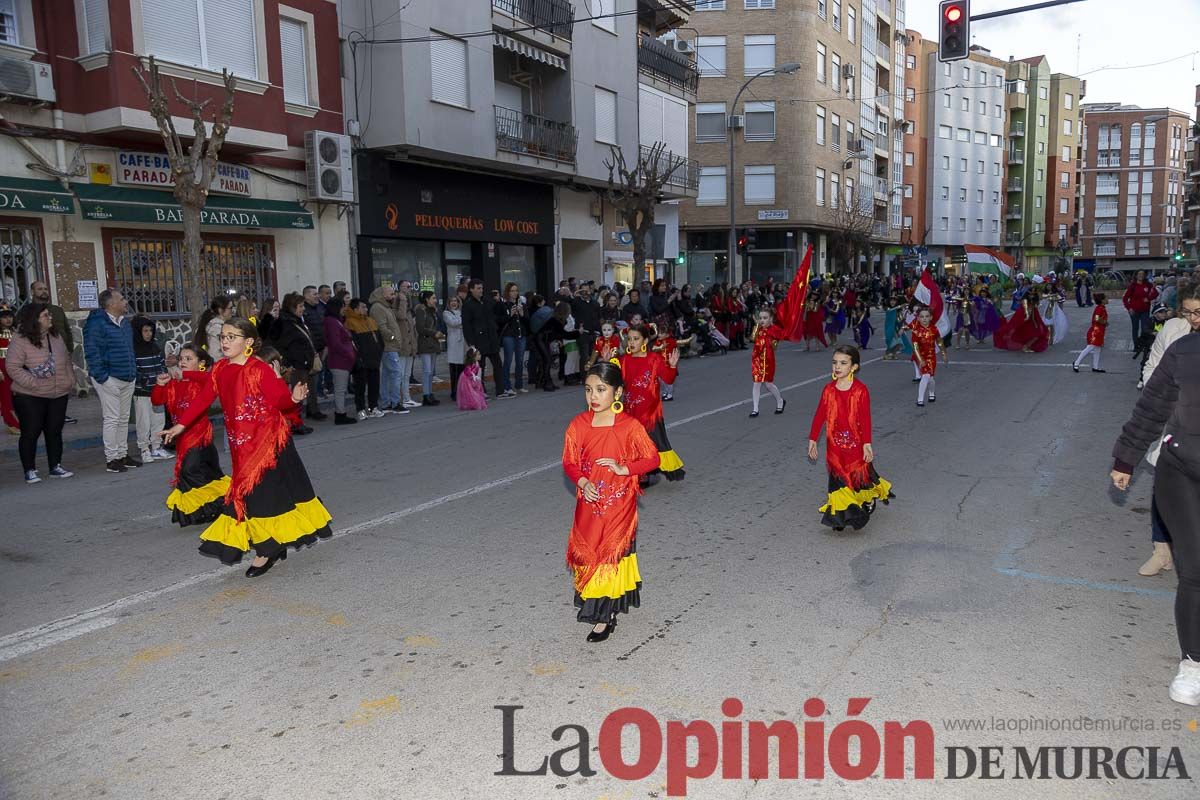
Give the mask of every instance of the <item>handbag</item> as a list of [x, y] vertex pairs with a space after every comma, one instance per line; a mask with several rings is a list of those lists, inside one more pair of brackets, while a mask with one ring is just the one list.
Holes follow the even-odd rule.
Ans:
[[313, 364], [311, 372], [318, 373], [322, 371], [323, 367], [323, 362], [319, 354], [315, 354], [313, 360]]

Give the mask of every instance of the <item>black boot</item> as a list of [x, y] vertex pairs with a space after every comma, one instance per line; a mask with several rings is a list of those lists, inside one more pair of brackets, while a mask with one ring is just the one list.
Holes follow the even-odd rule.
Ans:
[[334, 425], [341, 425], [356, 424], [358, 420], [354, 417], [348, 415], [344, 413], [335, 413]]

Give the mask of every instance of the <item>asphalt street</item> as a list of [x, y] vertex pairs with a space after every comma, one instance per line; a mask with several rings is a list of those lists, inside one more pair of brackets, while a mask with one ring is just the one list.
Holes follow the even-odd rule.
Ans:
[[[918, 410], [908, 362], [881, 362], [881, 349], [867, 350], [861, 376], [872, 390], [877, 466], [898, 496], [863, 532], [833, 533], [818, 522], [827, 473], [803, 455], [811, 416], [828, 373], [829, 355], [782, 343], [777, 380], [789, 402], [785, 415], [749, 419], [749, 353], [686, 361], [665, 415], [688, 479], [651, 488], [641, 503], [642, 602], [603, 645], [588, 645], [574, 615], [564, 552], [575, 500], [559, 466], [564, 426], [585, 405], [579, 388], [495, 401], [487, 412], [458, 412], [450, 404], [337, 429], [327, 422], [297, 444], [318, 492], [334, 516], [336, 538], [291, 556], [263, 578], [251, 580], [196, 553], [197, 531], [172, 528], [164, 506], [170, 463], [109, 476], [96, 453], [73, 453], [75, 479], [24, 486], [10, 457], [0, 470], [0, 798], [52, 798], [666, 798], [666, 754], [646, 779], [621, 781], [606, 771], [596, 750], [604, 717], [622, 706], [640, 707], [660, 720], [705, 720], [720, 728], [724, 698], [742, 700], [741, 721], [812, 720], [801, 708], [809, 697], [824, 700], [826, 736], [846, 719], [849, 698], [872, 698], [859, 717], [881, 732], [885, 721], [927, 721], [935, 737], [935, 779], [904, 779], [866, 778], [778, 779], [773, 748], [769, 779], [692, 779], [688, 798], [820, 797], [925, 797], [1178, 798], [1198, 796], [1193, 779], [1014, 779], [1014, 747], [1159, 747], [1159, 771], [1175, 746], [1190, 777], [1200, 773], [1200, 711], [1170, 702], [1165, 691], [1179, 661], [1173, 621], [1174, 574], [1139, 578], [1136, 567], [1148, 556], [1151, 473], [1140, 470], [1127, 497], [1108, 490], [1109, 450], [1137, 395], [1124, 315], [1114, 310], [1104, 376], [1065, 366], [1082, 346], [1087, 314], [1071, 305], [1069, 340], [1041, 355], [956, 350], [938, 372], [938, 402]], [[561, 725], [583, 726], [594, 776], [500, 776], [503, 730], [499, 705], [522, 706], [515, 717], [513, 764], [526, 772], [578, 738], [578, 729], [550, 736]], [[1005, 747], [1003, 779], [947, 778], [948, 748]], [[637, 761], [637, 735], [625, 733], [625, 761]], [[1100, 729], [1060, 730], [1087, 717]], [[994, 730], [1011, 724], [1042, 725], [1035, 731]]]

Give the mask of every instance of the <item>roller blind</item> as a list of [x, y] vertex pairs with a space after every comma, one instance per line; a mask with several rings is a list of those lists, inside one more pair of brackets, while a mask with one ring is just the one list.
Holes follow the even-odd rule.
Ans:
[[677, 156], [686, 157], [688, 153], [688, 104], [673, 97], [664, 99], [663, 122], [663, 140], [666, 144], [668, 149]]
[[595, 140], [610, 144], [617, 144], [617, 93], [599, 87], [595, 87]]
[[437, 39], [430, 43], [432, 78], [431, 99], [469, 108], [467, 44], [464, 40], [451, 38]]
[[86, 54], [92, 54], [106, 51], [110, 49], [107, 39], [107, 0], [84, 0], [83, 8], [85, 17], [86, 41]]
[[203, 0], [204, 25], [208, 67], [213, 70], [229, 69], [234, 74], [257, 79], [257, 28], [255, 23], [254, 0]]
[[284, 97], [287, 102], [305, 105], [309, 105], [306, 27], [303, 23], [285, 18], [280, 18], [280, 26], [281, 48], [282, 52]]
[[640, 144], [647, 146], [652, 146], [657, 143], [664, 140], [663, 110], [664, 102], [664, 97], [643, 88], [639, 91], [639, 128]]
[[142, 29], [145, 52], [176, 62], [217, 71], [228, 68], [233, 74], [257, 79], [257, 31], [253, 0], [204, 0], [202, 13], [198, 0], [156, 0], [142, 3]]
[[201, 44], [199, 8], [196, 0], [160, 0], [156, 2], [142, 4], [142, 17], [144, 48], [147, 53], [188, 65], [205, 67]]
[[775, 169], [773, 165], [766, 166], [748, 166], [744, 168], [745, 191], [745, 203], [773, 203], [775, 199]]

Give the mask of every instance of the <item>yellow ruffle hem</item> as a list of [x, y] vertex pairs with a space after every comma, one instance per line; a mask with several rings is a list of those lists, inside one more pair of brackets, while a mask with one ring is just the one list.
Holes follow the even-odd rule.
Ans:
[[880, 477], [875, 484], [864, 489], [856, 490], [847, 487], [843, 487], [833, 492], [829, 493], [827, 501], [819, 510], [823, 513], [836, 513], [844, 511], [853, 506], [863, 507], [875, 501], [887, 501], [891, 496], [892, 483]]
[[581, 599], [605, 598], [618, 599], [629, 593], [637, 590], [641, 580], [636, 553], [630, 553], [619, 561], [615, 566], [601, 565], [579, 594]]
[[169, 494], [165, 501], [166, 507], [172, 510], [176, 510], [184, 514], [193, 514], [202, 507], [216, 500], [221, 500], [228, 492], [230, 485], [230, 476], [224, 476], [200, 487], [184, 491], [176, 489]]
[[223, 513], [200, 535], [201, 541], [214, 541], [247, 553], [255, 543], [272, 540], [281, 545], [286, 545], [313, 534], [329, 525], [332, 518], [318, 498], [297, 504], [293, 509], [277, 516], [248, 518], [240, 523], [233, 517]]
[[673, 449], [665, 451], [659, 451], [660, 461], [659, 469], [663, 472], [673, 472], [682, 469], [684, 465], [681, 459]]

